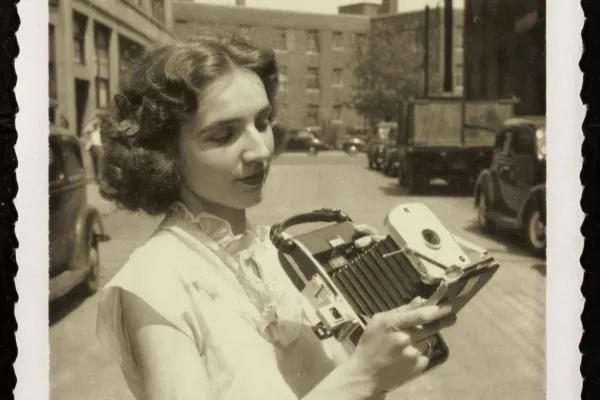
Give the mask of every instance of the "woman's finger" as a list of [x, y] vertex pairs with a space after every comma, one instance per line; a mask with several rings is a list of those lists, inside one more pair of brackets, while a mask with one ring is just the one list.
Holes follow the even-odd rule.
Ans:
[[385, 240], [385, 236], [383, 235], [370, 234], [366, 236], [364, 236], [359, 238], [354, 241], [354, 245], [359, 248], [365, 248], [379, 241]]
[[416, 343], [421, 341], [426, 338], [431, 336], [436, 333], [442, 330], [452, 326], [456, 323], [457, 318], [455, 314], [451, 314], [437, 320], [419, 327], [406, 329], [404, 331], [409, 335], [411, 339], [411, 343]]
[[370, 235], [375, 235], [377, 234], [377, 230], [371, 226], [370, 226], [367, 224], [356, 224], [355, 223], [354, 228], [357, 232], [364, 233]]
[[388, 322], [390, 326], [392, 326], [398, 329], [412, 328], [418, 326], [426, 325], [451, 314], [452, 310], [452, 307], [446, 305], [444, 306], [433, 306], [419, 307], [407, 310], [401, 307], [391, 310], [385, 314], [385, 318], [389, 318]]

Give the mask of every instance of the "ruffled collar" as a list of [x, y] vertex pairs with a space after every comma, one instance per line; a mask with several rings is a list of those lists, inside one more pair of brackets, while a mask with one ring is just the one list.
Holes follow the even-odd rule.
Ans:
[[170, 213], [174, 214], [198, 229], [210, 238], [222, 249], [226, 251], [230, 254], [235, 254], [240, 252], [246, 250], [256, 244], [264, 242], [268, 234], [266, 228], [254, 224], [246, 218], [246, 232], [239, 234], [234, 234], [229, 222], [222, 218], [207, 212], [202, 212], [198, 214], [194, 214], [181, 202], [176, 202], [170, 209]]
[[246, 220], [246, 233], [234, 235], [230, 225], [226, 220], [209, 213], [201, 213], [194, 215], [183, 203], [177, 202], [170, 208], [170, 215], [184, 221], [204, 234], [213, 243], [202, 243], [216, 254], [229, 268], [258, 312], [251, 320], [258, 330], [266, 339], [283, 347], [290, 345], [300, 334], [303, 325], [304, 311], [297, 292], [288, 285], [282, 285], [282, 279], [277, 253], [270, 243], [268, 227], [253, 224]]

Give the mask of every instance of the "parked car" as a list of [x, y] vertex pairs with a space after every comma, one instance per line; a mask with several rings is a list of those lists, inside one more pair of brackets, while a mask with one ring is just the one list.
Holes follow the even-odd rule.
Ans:
[[383, 156], [382, 168], [381, 169], [383, 173], [387, 176], [393, 177], [397, 177], [399, 169], [400, 163], [399, 150], [395, 143], [394, 143], [387, 146], [384, 151]]
[[477, 178], [474, 195], [478, 223], [482, 230], [491, 231], [497, 228], [521, 230], [531, 252], [539, 256], [544, 254], [546, 246], [546, 132], [544, 117], [529, 117], [527, 118], [513, 118], [506, 121], [497, 134], [490, 167], [482, 171]]
[[316, 154], [320, 151], [330, 150], [330, 146], [325, 143], [320, 139], [312, 134], [296, 134], [290, 136], [287, 140], [286, 151], [295, 152], [302, 151], [306, 151], [311, 154]]
[[369, 169], [380, 170], [382, 169], [384, 161], [385, 150], [390, 144], [395, 142], [398, 130], [398, 126], [397, 123], [391, 122], [379, 122], [375, 130], [369, 140], [366, 151], [367, 152], [368, 164]]
[[50, 301], [56, 300], [81, 285], [87, 294], [93, 294], [98, 290], [100, 283], [100, 260], [99, 243], [109, 239], [105, 232], [101, 218], [97, 209], [88, 203], [86, 185], [87, 181], [83, 163], [81, 146], [77, 138], [64, 129], [52, 127], [49, 139], [49, 251]]
[[367, 150], [368, 165], [369, 169], [380, 170], [384, 160], [383, 155], [386, 147], [386, 143], [376, 140], [372, 140], [369, 144]]
[[342, 149], [343, 151], [348, 152], [352, 150], [353, 148], [355, 152], [364, 152], [366, 148], [366, 145], [364, 141], [359, 138], [355, 137], [348, 137], [342, 144]]

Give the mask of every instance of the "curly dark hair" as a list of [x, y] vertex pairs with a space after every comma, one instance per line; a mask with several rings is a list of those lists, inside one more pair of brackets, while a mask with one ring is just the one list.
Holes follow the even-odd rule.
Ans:
[[[236, 35], [221, 35], [196, 37], [157, 47], [148, 51], [139, 58], [131, 71], [128, 88], [115, 96], [114, 111], [104, 118], [102, 125], [102, 137], [105, 155], [102, 181], [100, 187], [103, 197], [114, 201], [122, 208], [132, 211], [142, 211], [151, 215], [164, 213], [172, 203], [178, 199], [181, 177], [172, 156], [182, 125], [197, 113], [199, 100], [208, 85], [217, 78], [230, 71], [235, 66], [249, 69], [257, 74], [263, 82], [273, 112], [270, 117], [272, 123], [275, 117], [275, 96], [278, 84], [276, 60], [273, 51], [258, 48], [246, 40]], [[281, 130], [274, 128], [275, 154], [281, 153], [284, 140]]]

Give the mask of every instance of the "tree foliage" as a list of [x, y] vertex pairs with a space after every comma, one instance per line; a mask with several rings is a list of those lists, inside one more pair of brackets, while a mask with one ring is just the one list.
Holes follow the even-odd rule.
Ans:
[[400, 30], [397, 24], [393, 24], [393, 19], [388, 21], [382, 20], [372, 25], [364, 40], [354, 43], [354, 63], [353, 67], [354, 79], [353, 96], [351, 102], [356, 111], [372, 122], [383, 120], [391, 120], [395, 121], [404, 103], [412, 97], [423, 94], [424, 76], [424, 49], [415, 30]]

